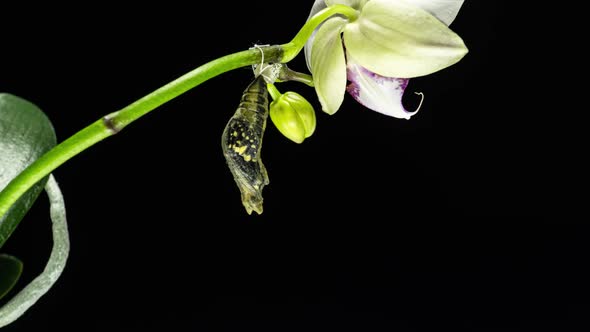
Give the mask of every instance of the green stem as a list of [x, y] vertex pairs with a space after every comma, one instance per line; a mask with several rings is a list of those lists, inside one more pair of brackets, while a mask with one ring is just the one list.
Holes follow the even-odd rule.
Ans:
[[272, 62], [278, 62], [282, 59], [283, 51], [281, 46], [265, 46], [234, 53], [214, 60], [203, 65], [156, 90], [124, 108], [96, 121], [64, 141], [42, 156], [11, 181], [0, 193], [0, 216], [4, 215], [19, 197], [23, 194], [32, 186], [66, 161], [91, 146], [106, 138], [115, 134], [132, 122], [159, 106], [177, 97], [183, 93], [209, 79], [228, 71], [242, 67], [251, 65], [261, 62], [263, 52], [265, 61]]
[[277, 82], [295, 81], [298, 82], [303, 83], [311, 87], [314, 87], [313, 77], [311, 75], [291, 70], [287, 65], [283, 65], [279, 74]]
[[274, 84], [268, 83], [267, 84], [267, 89], [272, 99], [273, 100], [277, 100], [281, 95], [281, 94]]
[[207, 63], [171, 82], [122, 109], [105, 117], [107, 123], [117, 131], [159, 106], [177, 97], [181, 94], [195, 87], [209, 79], [231, 70], [259, 63], [262, 59], [262, 54], [264, 53], [265, 62], [281, 62], [283, 51], [281, 46], [265, 46], [250, 49], [225, 56]]
[[10, 182], [0, 193], [0, 216], [4, 216], [13, 204], [31, 187], [69, 159], [104, 139], [117, 133], [129, 124], [161, 105], [175, 98], [209, 79], [231, 70], [259, 63], [264, 58], [265, 63], [280, 62], [285, 63], [291, 61], [303, 48], [307, 40], [318, 26], [326, 19], [335, 14], [341, 14], [352, 20], [356, 19], [358, 14], [356, 10], [343, 5], [333, 5], [319, 12], [310, 19], [290, 42], [282, 45], [262, 46], [235, 53], [216, 59], [201, 66], [156, 90], [124, 108], [116, 112], [107, 115], [91, 124], [58, 145], [34, 162]]
[[310, 18], [290, 42], [284, 45], [285, 49], [284, 57], [282, 62], [289, 62], [299, 53], [315, 29], [324, 21], [330, 17], [337, 14], [343, 15], [351, 21], [357, 20], [358, 15], [358, 11], [348, 6], [337, 4], [328, 7], [320, 11]]

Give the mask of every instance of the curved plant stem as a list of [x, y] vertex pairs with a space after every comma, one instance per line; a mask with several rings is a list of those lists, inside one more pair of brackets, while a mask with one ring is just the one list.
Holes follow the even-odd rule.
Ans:
[[0, 216], [4, 215], [15, 201], [29, 188], [63, 163], [87, 148], [120, 131], [126, 126], [152, 110], [211, 78], [234, 69], [258, 63], [264, 54], [265, 61], [274, 62], [281, 61], [283, 52], [281, 46], [266, 46], [230, 54], [209, 62], [178, 78], [120, 110], [110, 114], [96, 121], [61, 143], [38, 159], [8, 184], [0, 194]]
[[318, 12], [306, 22], [306, 23], [289, 43], [285, 44], [285, 52], [283, 62], [288, 62], [294, 58], [301, 50], [305, 45], [305, 44], [314, 31], [323, 21], [332, 16], [338, 14], [343, 15], [352, 22], [358, 18], [358, 11], [348, 6], [338, 4], [327, 7]]
[[231, 70], [259, 63], [263, 58], [266, 63], [280, 62], [285, 63], [293, 59], [303, 48], [307, 40], [316, 28], [326, 19], [335, 14], [340, 14], [352, 19], [356, 19], [357, 13], [353, 8], [342, 5], [333, 5], [319, 12], [307, 21], [294, 38], [288, 43], [282, 45], [260, 46], [221, 57], [203, 65], [167, 84], [120, 110], [107, 115], [91, 124], [61, 143], [38, 159], [11, 181], [0, 193], [0, 216], [4, 216], [17, 199], [26, 192], [29, 188], [49, 174], [66, 161], [100, 141], [119, 132], [127, 125], [161, 105], [177, 97], [183, 93], [214, 77]]

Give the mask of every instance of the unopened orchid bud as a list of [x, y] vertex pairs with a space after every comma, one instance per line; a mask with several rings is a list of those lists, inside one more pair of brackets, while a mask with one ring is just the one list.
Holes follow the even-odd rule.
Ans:
[[280, 94], [274, 85], [269, 84], [269, 91], [274, 100], [270, 105], [270, 116], [272, 121], [276, 127], [284, 136], [297, 143], [302, 143], [304, 139], [310, 137], [314, 132], [316, 125], [316, 120], [314, 108], [304, 97], [297, 93], [290, 91], [283, 94]]

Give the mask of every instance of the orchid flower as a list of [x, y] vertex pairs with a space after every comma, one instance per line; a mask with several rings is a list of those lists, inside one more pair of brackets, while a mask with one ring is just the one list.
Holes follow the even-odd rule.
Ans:
[[[337, 4], [347, 5], [358, 11], [358, 18], [346, 18], [340, 15], [331, 17], [318, 27], [305, 46], [305, 55], [308, 67], [312, 74], [317, 95], [324, 112], [334, 114], [342, 104], [346, 91], [360, 103], [370, 109], [389, 116], [408, 119], [419, 110], [408, 112], [402, 104], [402, 97], [410, 78], [427, 75], [445, 68], [459, 61], [468, 51], [462, 39], [447, 27], [454, 20], [464, 0], [316, 0], [310, 13], [310, 17], [326, 7]], [[347, 80], [351, 82], [347, 87]]]

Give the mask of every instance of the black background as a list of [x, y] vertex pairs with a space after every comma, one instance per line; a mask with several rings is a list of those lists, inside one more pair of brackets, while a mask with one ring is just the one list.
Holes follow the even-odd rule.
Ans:
[[[587, 226], [573, 211], [582, 198], [570, 200], [562, 184], [570, 171], [569, 156], [558, 140], [563, 99], [557, 99], [560, 75], [548, 67], [559, 51], [542, 43], [555, 24], [530, 24], [525, 21], [551, 12], [514, 7], [513, 1], [467, 1], [451, 28], [462, 36], [471, 51], [460, 63], [432, 75], [411, 80], [403, 102], [412, 110], [419, 100], [412, 92], [421, 91], [427, 96], [421, 111], [409, 121], [386, 117], [363, 108], [348, 96], [338, 113], [332, 116], [321, 113], [313, 88], [287, 83], [278, 88], [295, 90], [308, 98], [318, 110], [317, 132], [300, 146], [287, 140], [268, 122], [262, 156], [270, 177], [270, 185], [264, 189], [264, 215], [247, 216], [221, 152], [220, 135], [252, 76], [248, 69], [236, 70], [213, 79], [155, 110], [120, 133], [92, 147], [54, 171], [66, 199], [72, 248], [67, 268], [54, 288], [6, 331], [50, 331], [69, 328], [81, 331], [139, 331], [156, 328], [177, 331], [305, 331], [310, 330], [407, 331], [451, 329], [455, 331], [585, 330], [584, 317], [588, 315]], [[118, 109], [209, 60], [259, 44], [279, 44], [289, 41], [306, 19], [309, 5], [254, 1], [243, 4], [166, 2], [127, 8], [96, 2], [67, 5], [5, 7], [2, 12], [15, 20], [1, 22], [0, 89], [33, 101], [51, 117], [60, 142], [103, 115]], [[51, 245], [46, 199], [43, 195], [2, 250], [22, 258], [26, 264], [20, 288], [42, 270]], [[302, 53], [290, 66], [306, 72]]]

